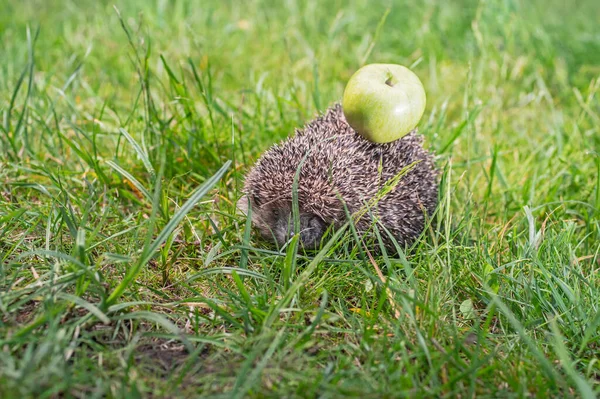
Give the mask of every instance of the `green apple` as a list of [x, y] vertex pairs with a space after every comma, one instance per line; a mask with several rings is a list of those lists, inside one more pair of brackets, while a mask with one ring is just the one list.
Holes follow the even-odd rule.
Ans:
[[404, 66], [393, 64], [369, 64], [356, 71], [348, 82], [345, 89], [342, 102], [343, 111], [346, 118], [351, 127], [368, 140], [378, 143], [385, 143], [394, 141], [403, 137], [415, 128], [423, 115], [426, 103], [425, 91], [421, 82], [415, 74]]

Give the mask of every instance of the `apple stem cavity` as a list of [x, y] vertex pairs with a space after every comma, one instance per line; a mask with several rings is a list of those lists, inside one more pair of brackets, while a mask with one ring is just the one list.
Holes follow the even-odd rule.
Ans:
[[388, 69], [386, 72], [387, 80], [386, 78], [385, 84], [390, 87], [394, 87], [398, 82], [398, 81], [392, 72]]

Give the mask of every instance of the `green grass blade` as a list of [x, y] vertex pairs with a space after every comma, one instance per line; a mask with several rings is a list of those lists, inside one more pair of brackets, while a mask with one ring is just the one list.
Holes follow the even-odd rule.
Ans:
[[87, 310], [92, 314], [97, 317], [100, 321], [106, 324], [110, 323], [109, 317], [97, 307], [91, 303], [85, 300], [78, 296], [65, 293], [60, 293], [56, 296], [59, 298], [73, 303]]
[[550, 320], [550, 325], [553, 333], [552, 335], [555, 352], [560, 360], [562, 366], [568, 375], [574, 382], [582, 398], [587, 399], [593, 399], [597, 397], [592, 388], [589, 384], [574, 368], [566, 347], [565, 348], [564, 339], [559, 329], [555, 319]]
[[122, 281], [113, 291], [107, 300], [107, 305], [110, 306], [122, 295], [125, 290], [135, 279], [143, 266], [147, 264], [159, 248], [166, 240], [192, 208], [201, 200], [224, 175], [230, 165], [230, 160], [221, 167], [217, 173], [210, 178], [192, 194], [192, 195], [170, 220], [152, 243], [144, 249], [139, 261], [130, 269]]
[[152, 202], [152, 196], [148, 190], [143, 186], [144, 185], [132, 175], [116, 163], [109, 160], [105, 162], [112, 168], [128, 180], [135, 186], [137, 190], [141, 192], [148, 201]]
[[158, 313], [146, 311], [135, 311], [137, 312], [126, 313], [122, 315], [114, 317], [117, 320], [143, 320], [153, 322], [159, 325], [168, 331], [180, 338], [186, 347], [189, 352], [194, 352], [194, 347], [189, 340], [185, 337], [177, 326], [172, 322], [164, 316]]
[[156, 176], [155, 170], [147, 154], [132, 136], [123, 128], [119, 128], [119, 132], [123, 135], [132, 146], [138, 156], [143, 163], [145, 168], [152, 178]]
[[220, 267], [214, 268], [206, 269], [189, 277], [185, 282], [192, 282], [203, 277], [208, 276], [214, 274], [231, 274], [235, 271], [238, 275], [243, 276], [254, 278], [262, 280], [267, 280], [267, 277], [261, 274], [254, 271], [245, 269], [229, 267]]

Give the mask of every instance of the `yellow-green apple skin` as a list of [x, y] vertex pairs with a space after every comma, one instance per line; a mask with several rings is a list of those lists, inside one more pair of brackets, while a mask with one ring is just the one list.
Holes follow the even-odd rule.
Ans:
[[364, 66], [354, 73], [348, 82], [345, 89], [342, 102], [343, 111], [347, 121], [357, 132], [370, 141], [378, 143], [387, 143], [400, 139], [414, 129], [419, 122], [424, 112], [426, 103], [426, 95], [422, 84], [418, 77], [409, 69], [403, 66], [394, 64], [371, 64]]

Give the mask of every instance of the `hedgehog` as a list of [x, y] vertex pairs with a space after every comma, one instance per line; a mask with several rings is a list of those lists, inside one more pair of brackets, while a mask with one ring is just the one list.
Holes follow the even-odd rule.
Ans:
[[373, 222], [378, 223], [381, 236], [388, 250], [395, 251], [393, 236], [396, 242], [402, 246], [410, 245], [424, 230], [426, 221], [436, 208], [438, 197], [437, 171], [434, 161], [434, 155], [423, 148], [423, 137], [414, 129], [399, 140], [383, 144], [372, 143], [360, 135], [347, 123], [340, 104], [336, 103], [289, 138], [267, 150], [246, 175], [242, 197], [239, 202], [240, 209], [246, 213], [251, 206], [252, 223], [264, 238], [280, 246], [286, 244], [295, 233], [292, 215], [292, 196], [295, 176], [299, 167], [297, 186], [297, 198], [299, 210], [299, 240], [305, 249], [317, 249], [324, 234], [330, 228], [338, 228], [348, 221], [348, 215], [352, 216], [357, 232], [362, 236], [373, 236]]

